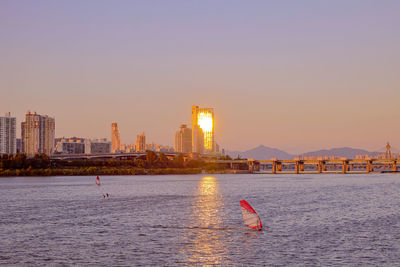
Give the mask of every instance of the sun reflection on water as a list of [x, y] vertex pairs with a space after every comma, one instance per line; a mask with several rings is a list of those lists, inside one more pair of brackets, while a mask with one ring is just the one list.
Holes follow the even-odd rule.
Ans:
[[192, 204], [192, 210], [191, 223], [192, 227], [185, 237], [186, 244], [184, 251], [190, 263], [204, 265], [217, 265], [226, 264], [226, 261], [223, 260], [223, 256], [227, 250], [223, 239], [224, 237], [222, 213], [223, 204], [219, 190], [217, 180], [215, 177], [208, 176], [201, 179], [198, 185], [198, 196]]

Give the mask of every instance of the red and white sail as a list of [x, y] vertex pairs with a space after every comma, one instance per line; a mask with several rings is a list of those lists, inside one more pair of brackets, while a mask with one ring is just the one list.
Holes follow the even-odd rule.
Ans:
[[253, 229], [260, 230], [262, 229], [262, 224], [260, 219], [257, 213], [256, 212], [246, 200], [240, 200], [240, 204], [243, 217], [245, 225]]
[[101, 186], [100, 179], [98, 175], [95, 181], [95, 182], [97, 186]]

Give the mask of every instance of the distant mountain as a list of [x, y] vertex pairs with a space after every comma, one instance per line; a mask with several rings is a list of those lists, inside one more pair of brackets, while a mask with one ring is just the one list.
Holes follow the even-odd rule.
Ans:
[[328, 149], [314, 151], [305, 153], [301, 155], [308, 156], [317, 156], [315, 157], [322, 156], [328, 156], [332, 155], [338, 157], [353, 158], [357, 155], [366, 155], [366, 154], [370, 155], [381, 154], [377, 152], [370, 152], [366, 150], [361, 149], [357, 149], [346, 147], [342, 147], [344, 148], [334, 148], [327, 150]]
[[290, 154], [286, 152], [278, 149], [267, 147], [263, 145], [261, 145], [257, 147], [246, 151], [241, 152], [239, 151], [226, 151], [226, 154], [233, 158], [237, 158], [239, 156], [242, 158], [253, 158], [256, 160], [264, 160], [274, 158], [285, 160], [286, 159], [291, 159], [295, 156]]
[[[246, 151], [226, 151], [226, 155], [228, 155], [233, 158], [237, 158], [238, 156], [241, 158], [253, 158], [256, 160], [264, 160], [274, 158], [281, 160], [293, 159], [299, 155], [293, 155], [281, 150], [261, 145], [257, 147]], [[328, 156], [343, 157], [351, 159], [356, 157], [356, 155], [376, 155], [382, 153], [376, 152], [372, 152], [365, 150], [361, 149], [357, 149], [346, 147], [336, 148], [328, 149], [313, 151], [301, 154], [301, 155], [306, 156], [313, 156], [317, 157], [322, 156]]]

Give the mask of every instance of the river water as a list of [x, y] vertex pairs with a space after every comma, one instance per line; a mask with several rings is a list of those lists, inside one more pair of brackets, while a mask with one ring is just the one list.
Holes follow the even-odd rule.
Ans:
[[[344, 266], [400, 266], [400, 174], [294, 175], [228, 175], [108, 176], [101, 177], [101, 187], [95, 186], [95, 177], [62, 177], [0, 178], [0, 266], [76, 265], [81, 266], [167, 266], [219, 265], [228, 266]], [[239, 204], [240, 199], [246, 199], [259, 214], [265, 228], [261, 231], [253, 231], [244, 226]], [[110, 193], [109, 199], [102, 199], [102, 193]]]

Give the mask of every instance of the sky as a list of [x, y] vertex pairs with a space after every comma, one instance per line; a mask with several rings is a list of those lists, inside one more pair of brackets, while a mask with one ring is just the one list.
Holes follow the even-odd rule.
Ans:
[[147, 141], [173, 146], [175, 132], [182, 123], [191, 124], [191, 105], [214, 108], [216, 141], [226, 150], [246, 150], [262, 144], [292, 153], [301, 153], [317, 149], [347, 146], [372, 150], [382, 149], [388, 140], [395, 147], [400, 147], [400, 1], [233, 1], [171, 1], [109, 1], [93, 0], [43, 1], [1, 0], [0, 5], [0, 113], [11, 112], [20, 124], [28, 110], [56, 117], [56, 137], [69, 137], [110, 138], [112, 121], [118, 123], [122, 143], [134, 143], [138, 133], [145, 132]]

